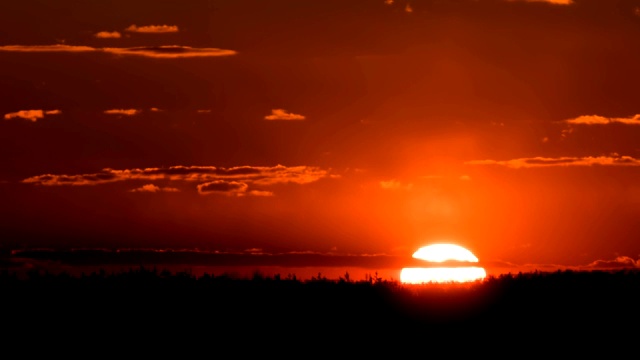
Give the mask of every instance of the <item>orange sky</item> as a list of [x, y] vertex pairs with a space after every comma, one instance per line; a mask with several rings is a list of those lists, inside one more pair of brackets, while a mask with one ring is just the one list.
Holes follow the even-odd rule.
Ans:
[[343, 254], [383, 254], [409, 256], [419, 247], [434, 242], [453, 242], [469, 248], [481, 261], [520, 264], [588, 265], [600, 261], [636, 265], [640, 252], [640, 0], [509, 1], [505, 0], [414, 1], [356, 0], [278, 0], [110, 1], [103, 4], [69, 0], [29, 2], [6, 0], [0, 12], [0, 222], [2, 248], [167, 248], [221, 251], [308, 252]]

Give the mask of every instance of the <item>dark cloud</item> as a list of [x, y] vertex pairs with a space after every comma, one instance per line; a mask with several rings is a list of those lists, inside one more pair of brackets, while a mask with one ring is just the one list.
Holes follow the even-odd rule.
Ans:
[[599, 269], [611, 269], [632, 268], [636, 268], [640, 267], [640, 263], [639, 261], [627, 256], [619, 256], [612, 260], [597, 260], [591, 263], [587, 266], [588, 268]]
[[242, 182], [230, 181], [219, 180], [205, 183], [197, 185], [198, 192], [201, 194], [220, 193], [224, 193], [230, 195], [240, 195], [245, 194], [248, 188], [247, 184]]
[[259, 187], [289, 183], [305, 184], [317, 181], [323, 178], [336, 178], [329, 171], [316, 167], [303, 166], [289, 167], [281, 165], [270, 167], [261, 167], [243, 166], [228, 168], [209, 166], [177, 166], [165, 168], [124, 169], [126, 170], [104, 169], [97, 173], [69, 175], [65, 174], [46, 174], [35, 176], [22, 180], [23, 183], [45, 186], [79, 186], [96, 185], [117, 182], [137, 180], [153, 181], [158, 180], [163, 180], [189, 182], [200, 182], [196, 189], [202, 194], [213, 192], [224, 192], [239, 195], [270, 196], [274, 193], [259, 188], [249, 190], [249, 185]]

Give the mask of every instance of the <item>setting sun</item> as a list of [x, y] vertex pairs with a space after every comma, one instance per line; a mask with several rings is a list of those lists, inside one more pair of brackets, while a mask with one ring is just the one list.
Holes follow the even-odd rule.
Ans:
[[478, 262], [478, 258], [469, 250], [459, 245], [442, 243], [444, 244], [434, 244], [422, 247], [415, 252], [412, 256], [414, 258], [432, 262], [442, 262], [450, 260], [459, 261]]
[[431, 263], [437, 263], [440, 265], [445, 262], [456, 261], [456, 266], [439, 266], [435, 267], [428, 265], [425, 267], [419, 267], [403, 268], [400, 275], [401, 282], [410, 284], [433, 283], [462, 282], [468, 282], [482, 279], [486, 277], [486, 272], [484, 268], [475, 266], [460, 266], [457, 264], [472, 263], [477, 263], [478, 259], [472, 252], [461, 246], [453, 244], [434, 244], [422, 247], [415, 252], [411, 257]]

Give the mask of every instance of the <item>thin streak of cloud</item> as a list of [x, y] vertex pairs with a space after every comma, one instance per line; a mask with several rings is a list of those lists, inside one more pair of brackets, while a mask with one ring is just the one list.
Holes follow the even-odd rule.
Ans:
[[518, 2], [539, 3], [546, 3], [554, 5], [570, 5], [574, 4], [574, 0], [508, 0], [507, 1], [514, 2]]
[[605, 117], [597, 115], [585, 115], [570, 119], [564, 120], [563, 122], [571, 124], [588, 125], [603, 125], [615, 123], [619, 123], [629, 125], [640, 125], [640, 114], [637, 114], [631, 117]]
[[6, 45], [0, 46], [0, 51], [13, 52], [90, 52], [99, 51], [99, 49], [87, 46], [79, 46], [59, 44], [53, 45]]
[[263, 118], [266, 120], [283, 120], [287, 121], [296, 120], [305, 120], [305, 116], [298, 114], [290, 113], [283, 109], [273, 109], [271, 115], [268, 115]]
[[160, 192], [177, 192], [181, 191], [177, 188], [171, 187], [162, 187], [162, 188], [156, 185], [152, 184], [146, 184], [142, 186], [141, 187], [129, 190], [131, 192], [149, 192], [153, 193]]
[[237, 54], [235, 50], [231, 50], [216, 48], [196, 48], [185, 46], [175, 45], [153, 46], [125, 48], [97, 48], [86, 46], [77, 46], [71, 45], [57, 44], [55, 45], [6, 45], [0, 46], [0, 51], [11, 52], [72, 52], [76, 53], [81, 52], [100, 52], [113, 54], [123, 56], [136, 56], [171, 59], [176, 58], [209, 57], [228, 56]]
[[16, 112], [8, 113], [4, 115], [4, 119], [7, 120], [18, 118], [20, 118], [34, 122], [40, 119], [43, 119], [45, 115], [56, 115], [61, 114], [61, 110], [45, 110], [37, 109], [35, 110], [21, 110]]
[[131, 116], [139, 114], [141, 111], [137, 109], [110, 109], [104, 111], [104, 114], [113, 115], [127, 116]]
[[118, 55], [126, 55], [147, 57], [156, 58], [181, 58], [204, 57], [214, 57], [235, 55], [237, 51], [215, 48], [194, 48], [186, 46], [172, 45], [167, 45], [163, 46], [155, 46], [126, 48], [104, 48], [100, 50]]
[[124, 30], [128, 32], [143, 33], [175, 33], [179, 31], [178, 26], [172, 25], [157, 25], [137, 26], [134, 24], [132, 24]]
[[543, 157], [521, 158], [506, 160], [476, 160], [464, 162], [465, 164], [474, 165], [494, 165], [503, 166], [516, 169], [523, 168], [554, 167], [585, 166], [640, 166], [640, 160], [629, 156], [616, 156], [578, 157], [563, 157], [553, 158]]
[[215, 180], [215, 181], [204, 183], [197, 185], [198, 193], [202, 195], [219, 194], [230, 196], [257, 196], [259, 197], [274, 196], [274, 193], [270, 191], [260, 190], [249, 190], [249, 185], [244, 182], [235, 181]]
[[392, 180], [384, 181], [380, 181], [379, 184], [382, 189], [389, 190], [411, 190], [413, 186], [414, 185], [410, 183], [408, 184], [404, 184], [399, 181], [395, 179], [390, 179]]
[[94, 37], [104, 39], [114, 39], [121, 38], [122, 36], [120, 32], [116, 31], [111, 32], [105, 31], [101, 31], [95, 34], [94, 33]]

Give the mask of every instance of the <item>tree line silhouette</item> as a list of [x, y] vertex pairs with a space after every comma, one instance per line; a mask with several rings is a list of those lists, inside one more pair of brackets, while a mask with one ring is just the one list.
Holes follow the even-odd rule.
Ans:
[[503, 336], [530, 335], [541, 331], [549, 337], [569, 333], [606, 335], [613, 329], [640, 321], [640, 272], [633, 270], [587, 272], [566, 270], [546, 273], [542, 272], [505, 274], [470, 283], [408, 285], [371, 274], [360, 280], [352, 280], [347, 272], [338, 279], [328, 279], [320, 273], [308, 280], [298, 279], [294, 274], [266, 276], [258, 272], [247, 278], [238, 278], [225, 274], [196, 276], [187, 271], [174, 273], [156, 268], [139, 267], [116, 273], [108, 273], [102, 270], [77, 276], [33, 270], [25, 278], [6, 270], [0, 272], [0, 292], [5, 326], [25, 331], [37, 324], [64, 324], [80, 332], [112, 328], [130, 337], [140, 331], [158, 335], [164, 331], [187, 330], [201, 325], [224, 334], [275, 336], [279, 328], [293, 336], [313, 330], [330, 328], [329, 334], [344, 334], [372, 333], [378, 336], [418, 336], [430, 338], [449, 336], [462, 336], [501, 330]]

